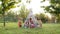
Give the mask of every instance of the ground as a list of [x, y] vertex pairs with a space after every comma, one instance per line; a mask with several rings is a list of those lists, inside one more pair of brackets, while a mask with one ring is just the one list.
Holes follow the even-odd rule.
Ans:
[[60, 34], [60, 24], [43, 24], [43, 27], [41, 28], [32, 28], [32, 29], [21, 27], [23, 28], [19, 28], [17, 24], [18, 23], [6, 23], [6, 27], [4, 28], [2, 23], [0, 23], [0, 34]]

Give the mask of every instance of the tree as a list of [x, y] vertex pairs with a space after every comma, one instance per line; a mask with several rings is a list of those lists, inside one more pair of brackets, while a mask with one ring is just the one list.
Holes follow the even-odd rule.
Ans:
[[29, 10], [24, 6], [26, 5], [22, 4], [20, 12], [20, 17], [23, 18], [23, 22], [24, 22], [29, 12]]
[[[49, 0], [50, 3], [50, 6], [44, 6], [45, 9], [44, 10], [46, 10], [46, 12], [48, 12], [50, 13], [56, 17], [59, 17], [59, 14], [60, 14], [60, 0]], [[45, 0], [44, 0], [45, 1]], [[56, 18], [57, 19], [57, 18]], [[59, 19], [59, 18], [58, 19]]]
[[11, 12], [7, 12], [7, 14], [5, 16], [5, 22], [17, 22], [17, 16], [16, 18], [17, 15], [13, 12], [9, 11]]
[[37, 19], [37, 20], [41, 19], [43, 23], [47, 22], [48, 18], [44, 16], [46, 15], [42, 13], [41, 14], [37, 14], [35, 15]]
[[44, 7], [46, 11], [53, 14], [58, 15], [60, 14], [60, 0], [50, 0], [50, 6], [46, 6]]
[[[12, 8], [15, 8], [14, 4], [19, 3], [14, 0], [1, 0], [2, 4], [1, 3], [2, 7], [2, 11], [0, 11], [0, 15], [1, 13], [3, 15], [4, 23], [4, 28], [5, 26], [5, 12]], [[19, 1], [20, 0], [18, 0], [18, 1]]]

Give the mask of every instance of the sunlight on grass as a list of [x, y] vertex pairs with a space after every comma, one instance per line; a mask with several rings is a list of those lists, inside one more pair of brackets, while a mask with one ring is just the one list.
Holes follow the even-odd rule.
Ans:
[[6, 23], [6, 25], [5, 29], [1, 27], [3, 27], [2, 23], [1, 22], [0, 25], [0, 34], [60, 34], [60, 24], [43, 24], [43, 27], [41, 28], [31, 28], [33, 29], [25, 28], [21, 27], [20, 29], [17, 24], [18, 23]]

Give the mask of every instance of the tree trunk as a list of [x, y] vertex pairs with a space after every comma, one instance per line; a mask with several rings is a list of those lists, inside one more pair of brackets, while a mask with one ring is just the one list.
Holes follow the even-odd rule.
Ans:
[[2, 10], [3, 20], [3, 25], [5, 28], [5, 9], [4, 0], [2, 0], [2, 8], [3, 6]]
[[3, 15], [3, 25], [5, 28], [5, 15]]

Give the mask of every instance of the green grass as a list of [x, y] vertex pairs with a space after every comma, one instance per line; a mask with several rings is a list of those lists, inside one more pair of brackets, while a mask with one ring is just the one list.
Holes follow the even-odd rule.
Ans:
[[26, 28], [22, 28], [24, 27], [20, 28], [18, 27], [17, 23], [7, 23], [5, 28], [4, 28], [2, 23], [0, 23], [0, 34], [60, 34], [60, 24], [43, 24], [43, 27], [41, 28], [31, 28], [33, 29]]

